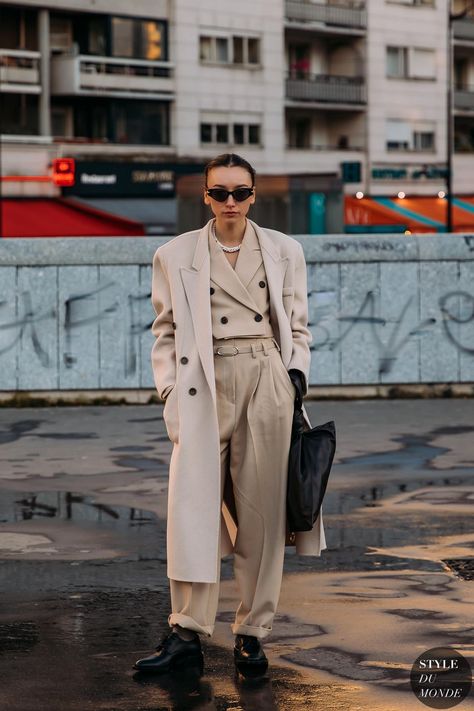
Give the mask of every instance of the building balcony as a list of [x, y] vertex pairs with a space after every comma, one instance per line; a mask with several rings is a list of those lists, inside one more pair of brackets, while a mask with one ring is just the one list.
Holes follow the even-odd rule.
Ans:
[[464, 111], [474, 111], [474, 87], [467, 87], [463, 88], [456, 88], [454, 92], [454, 106], [455, 110]]
[[313, 104], [318, 107], [324, 108], [325, 105], [331, 108], [344, 107], [353, 108], [364, 108], [366, 101], [366, 87], [364, 77], [360, 77], [328, 75], [308, 75], [304, 78], [297, 78], [290, 75], [286, 79], [286, 93], [287, 105], [309, 105]]
[[174, 94], [173, 66], [170, 62], [116, 58], [99, 56], [77, 55], [78, 56], [61, 55], [52, 58], [51, 91], [52, 95], [96, 95], [129, 98], [151, 98], [164, 100], [173, 98]]
[[287, 26], [291, 27], [295, 22], [300, 26], [306, 25], [307, 30], [322, 26], [329, 31], [344, 28], [354, 30], [365, 30], [367, 25], [367, 16], [366, 9], [348, 5], [339, 5], [311, 2], [307, 0], [286, 0], [285, 5], [285, 17], [288, 22]]
[[456, 44], [466, 42], [474, 45], [474, 19], [467, 17], [457, 20], [453, 21], [453, 36]]
[[0, 91], [5, 92], [26, 93], [39, 94], [41, 90], [39, 69], [40, 53], [35, 51], [3, 49], [0, 49]]

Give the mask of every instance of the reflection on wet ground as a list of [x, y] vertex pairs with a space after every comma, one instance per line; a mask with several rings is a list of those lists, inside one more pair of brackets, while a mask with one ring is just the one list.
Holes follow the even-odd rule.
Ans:
[[[295, 711], [320, 708], [329, 711], [410, 711], [421, 707], [410, 688], [409, 669], [421, 650], [449, 643], [472, 660], [474, 650], [473, 607], [474, 533], [472, 529], [474, 495], [473, 404], [461, 401], [407, 401], [380, 403], [308, 403], [309, 416], [316, 421], [337, 420], [339, 437], [338, 452], [323, 507], [328, 548], [320, 558], [303, 558], [287, 553], [280, 605], [273, 632], [265, 646], [271, 663], [268, 675], [258, 682], [234, 676], [231, 626], [238, 601], [230, 559], [223, 562], [220, 606], [213, 640], [205, 640], [206, 664], [203, 677], [190, 672], [185, 678], [141, 678], [130, 668], [136, 659], [153, 650], [165, 630], [169, 603], [165, 545], [167, 474], [170, 450], [159, 406], [0, 411], [0, 585], [4, 593], [0, 615], [0, 670], [7, 711], [84, 711], [161, 711], [165, 709], [277, 709]], [[19, 707], [17, 689], [23, 689]]]
[[[167, 595], [142, 590], [134, 592], [79, 592], [40, 599], [41, 610], [38, 615], [38, 601], [17, 600], [16, 621], [0, 623], [0, 670], [8, 665], [9, 679], [21, 682], [21, 700], [14, 696], [8, 683], [6, 700], [12, 702], [11, 711], [36, 711], [43, 708], [49, 711], [82, 711], [86, 708], [135, 711], [203, 709], [212, 710], [242, 709], [258, 711], [296, 711], [319, 708], [336, 709], [346, 693], [343, 685], [305, 682], [297, 671], [275, 666], [261, 679], [244, 678], [235, 671], [231, 649], [226, 649], [204, 640], [205, 663], [203, 676], [192, 665], [178, 675], [148, 676], [133, 671], [132, 666], [136, 659], [153, 649], [161, 636], [168, 603]], [[24, 664], [35, 670], [33, 674], [24, 675]]]

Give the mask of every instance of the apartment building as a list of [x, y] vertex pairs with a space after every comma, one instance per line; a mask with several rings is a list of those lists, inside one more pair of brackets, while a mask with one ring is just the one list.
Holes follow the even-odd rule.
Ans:
[[[179, 218], [179, 195], [184, 198], [190, 222], [202, 220], [200, 198], [202, 166], [217, 153], [232, 151], [243, 154], [257, 169], [262, 207], [271, 224], [300, 233], [342, 230], [344, 200], [376, 198], [384, 210], [383, 200], [397, 201], [407, 197], [438, 198], [446, 189], [448, 94], [448, 63], [452, 56], [453, 187], [456, 195], [474, 194], [474, 12], [466, 12], [470, 0], [266, 0], [217, 3], [213, 0], [116, 0], [23, 0], [14, 3], [0, 0], [0, 70], [3, 197], [72, 195], [86, 204], [145, 221], [148, 231], [160, 233], [189, 225]], [[75, 184], [61, 188], [49, 179], [53, 160], [64, 157], [76, 159]]]

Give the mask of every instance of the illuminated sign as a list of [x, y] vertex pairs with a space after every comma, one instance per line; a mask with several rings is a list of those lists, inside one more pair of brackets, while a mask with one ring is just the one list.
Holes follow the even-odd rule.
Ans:
[[74, 186], [75, 182], [75, 160], [71, 158], [61, 158], [52, 160], [52, 178], [54, 183], [59, 186], [66, 187]]

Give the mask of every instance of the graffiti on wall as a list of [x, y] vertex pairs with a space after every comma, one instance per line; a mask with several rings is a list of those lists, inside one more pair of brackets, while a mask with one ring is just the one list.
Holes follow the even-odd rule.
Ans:
[[[432, 316], [416, 321], [417, 298], [413, 295], [398, 304], [394, 315], [384, 315], [379, 295], [376, 291], [367, 291], [349, 314], [338, 311], [338, 291], [309, 292], [310, 304], [314, 303], [311, 326], [313, 334], [312, 352], [342, 349], [349, 336], [363, 328], [370, 336], [368, 357], [378, 357], [378, 371], [380, 376], [390, 373], [404, 348], [413, 339], [428, 334], [439, 327], [446, 339], [460, 352], [474, 357], [474, 294], [461, 290], [451, 290], [438, 299]], [[114, 318], [119, 320], [116, 324], [124, 340], [124, 373], [126, 377], [134, 375], [139, 369], [140, 337], [150, 331], [153, 320], [149, 290], [123, 294], [117, 299], [117, 290], [122, 286], [115, 281], [104, 281], [94, 288], [67, 296], [58, 308], [34, 307], [31, 291], [23, 291], [18, 297], [17, 314], [12, 318], [5, 315], [12, 302], [0, 299], [0, 357], [20, 344], [30, 343], [40, 365], [44, 368], [56, 366], [56, 358], [52, 364], [47, 346], [45, 325], [49, 322], [57, 323], [58, 345], [65, 368], [73, 369], [84, 350], [84, 345], [80, 337], [82, 328]]]
[[[462, 290], [452, 290], [440, 297], [437, 304], [438, 316], [423, 319], [414, 325], [410, 325], [411, 318], [410, 313], [415, 302], [415, 296], [409, 297], [401, 306], [397, 316], [389, 320], [381, 315], [377, 296], [374, 291], [367, 291], [358, 309], [352, 314], [332, 313], [331, 302], [335, 302], [336, 292], [324, 292], [316, 293], [317, 297], [314, 322], [310, 324], [315, 335], [312, 346], [312, 351], [339, 349], [351, 332], [359, 327], [368, 326], [372, 341], [379, 358], [378, 375], [384, 375], [390, 373], [397, 358], [406, 344], [415, 337], [425, 335], [440, 322], [445, 337], [459, 351], [474, 356], [474, 347], [468, 343], [469, 335], [474, 345], [474, 295]], [[336, 336], [331, 335], [334, 320], [341, 325]]]
[[[99, 285], [95, 289], [71, 295], [63, 303], [61, 311], [64, 315], [59, 327], [62, 331], [64, 346], [62, 357], [66, 368], [73, 368], [78, 359], [74, 346], [74, 334], [85, 326], [101, 322], [120, 310], [120, 302], [114, 298], [110, 290], [116, 286], [116, 282], [110, 281]], [[57, 321], [60, 316], [55, 308], [42, 309], [33, 307], [31, 291], [23, 291], [18, 297], [18, 316], [13, 319], [2, 320], [2, 311], [9, 303], [5, 300], [0, 301], [0, 334], [6, 334], [5, 339], [6, 343], [0, 347], [0, 356], [13, 349], [21, 341], [29, 340], [42, 367], [51, 367], [52, 363], [41, 332], [41, 325], [48, 320]], [[151, 328], [152, 320], [144, 314], [143, 303], [150, 304], [151, 292], [147, 292], [127, 295], [127, 313], [125, 319], [121, 316], [120, 328], [124, 328], [126, 339], [125, 361], [124, 366], [126, 376], [134, 374], [137, 370], [138, 349], [137, 338]]]

